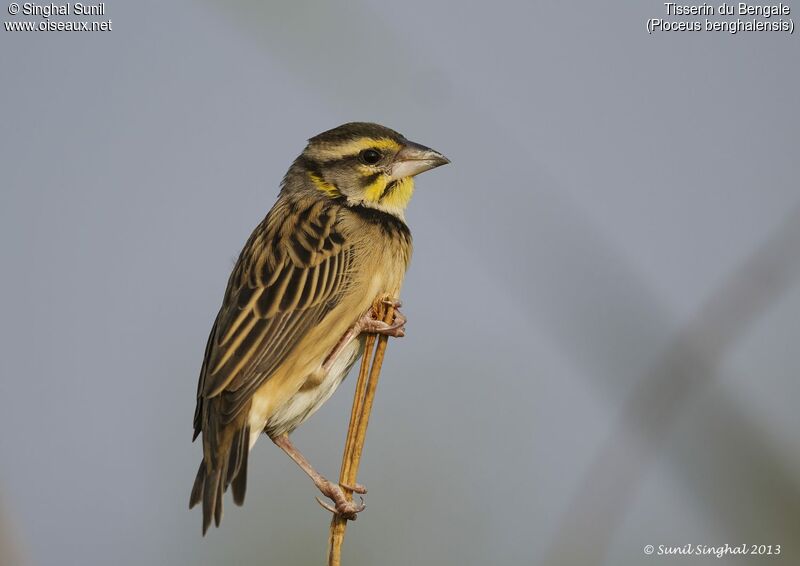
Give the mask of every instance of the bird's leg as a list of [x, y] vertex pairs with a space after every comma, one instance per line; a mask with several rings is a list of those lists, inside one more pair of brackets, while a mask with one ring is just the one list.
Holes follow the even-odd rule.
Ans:
[[357, 338], [361, 331], [357, 322], [343, 335], [337, 344], [327, 357], [323, 363], [322, 370], [322, 374], [326, 375], [338, 357], [353, 340]]
[[[331, 507], [318, 499], [321, 505], [330, 511], [350, 520], [355, 520], [358, 513], [366, 509], [363, 501], [359, 504], [348, 500], [340, 486], [329, 481], [315, 470], [302, 454], [292, 443], [287, 433], [271, 439], [272, 441], [286, 453], [312, 480], [318, 489], [335, 503], [335, 507]], [[367, 493], [363, 486], [344, 486], [358, 493]]]
[[384, 301], [395, 308], [394, 315], [394, 322], [390, 325], [378, 319], [372, 307], [345, 333], [323, 363], [322, 369], [323, 373], [327, 373], [337, 358], [347, 346], [363, 332], [368, 333], [382, 334], [395, 337], [403, 337], [405, 332], [406, 317], [398, 310], [401, 305], [400, 301], [392, 300]]

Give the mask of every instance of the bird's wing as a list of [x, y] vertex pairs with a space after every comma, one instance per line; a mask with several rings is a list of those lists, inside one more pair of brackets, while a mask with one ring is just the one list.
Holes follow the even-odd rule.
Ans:
[[203, 401], [225, 393], [220, 416], [224, 424], [235, 417], [257, 389], [270, 377], [309, 330], [337, 305], [350, 280], [349, 274], [354, 253], [337, 227], [336, 208], [327, 203], [314, 201], [304, 204], [294, 202], [273, 210], [254, 232], [244, 249], [230, 278], [224, 301], [209, 338], [198, 388], [198, 410], [195, 417], [195, 433], [199, 433]]

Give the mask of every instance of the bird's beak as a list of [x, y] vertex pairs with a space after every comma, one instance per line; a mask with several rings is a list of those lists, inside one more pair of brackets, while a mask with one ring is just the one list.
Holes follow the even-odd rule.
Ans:
[[391, 167], [391, 171], [390, 176], [392, 180], [397, 180], [402, 178], [411, 177], [431, 169], [450, 163], [450, 160], [440, 153], [428, 147], [412, 142], [406, 142], [404, 146], [396, 155]]

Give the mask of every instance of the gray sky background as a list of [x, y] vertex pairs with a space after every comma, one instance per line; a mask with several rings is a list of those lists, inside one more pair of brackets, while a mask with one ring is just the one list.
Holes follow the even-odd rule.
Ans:
[[[646, 34], [646, 19], [665, 15], [662, 2], [425, 3], [238, 2], [105, 2], [111, 33], [0, 32], [2, 132], [0, 139], [0, 345], [0, 562], [29, 564], [322, 564], [329, 517], [315, 504], [312, 483], [265, 438], [252, 451], [246, 507], [236, 508], [228, 497], [222, 528], [200, 538], [200, 513], [186, 508], [201, 449], [190, 441], [196, 382], [206, 338], [233, 262], [247, 236], [271, 206], [281, 177], [308, 137], [346, 121], [379, 121], [447, 154], [453, 165], [423, 175], [407, 216], [417, 247], [404, 291], [409, 334], [389, 346], [359, 479], [370, 488], [367, 512], [348, 530], [344, 557], [347, 564], [668, 564], [680, 559], [643, 556], [644, 544], [780, 544], [784, 553], [763, 562], [797, 563], [800, 474], [800, 355], [800, 188], [798, 39], [783, 32]], [[350, 379], [294, 439], [321, 472], [338, 473], [354, 380]], [[722, 564], [734, 559], [695, 558], [691, 564]]]

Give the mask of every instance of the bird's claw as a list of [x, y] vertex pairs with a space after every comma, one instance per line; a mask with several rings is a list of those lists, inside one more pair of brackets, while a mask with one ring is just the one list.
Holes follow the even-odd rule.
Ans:
[[[356, 520], [358, 514], [366, 508], [363, 497], [360, 497], [360, 503], [356, 503], [348, 499], [339, 485], [327, 482], [319, 488], [324, 495], [328, 497], [334, 502], [335, 507], [317, 497], [316, 498], [319, 504], [328, 511], [348, 520]], [[366, 492], [363, 486], [356, 484], [357, 487]], [[363, 493], [358, 490], [352, 489], [357, 493]], [[352, 488], [345, 486], [348, 490]]]
[[315, 496], [315, 498], [319, 505], [330, 512], [334, 514], [338, 513], [337, 512], [335, 508], [328, 503], [322, 500], [319, 496]]
[[353, 521], [357, 519], [357, 514], [366, 508], [363, 497], [360, 497], [360, 503], [358, 504], [352, 501], [346, 501], [342, 505], [337, 504], [335, 507], [316, 496], [315, 498], [319, 505], [328, 511], [345, 519]]
[[[362, 332], [378, 334], [395, 337], [401, 337], [405, 336], [405, 326], [407, 319], [395, 306], [393, 323], [389, 324], [379, 319], [376, 314], [371, 308], [361, 320], [360, 323]], [[393, 305], [399, 305], [399, 302], [394, 302]]]

